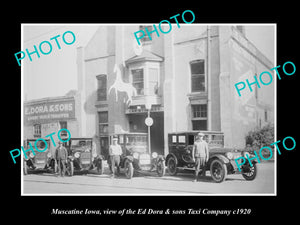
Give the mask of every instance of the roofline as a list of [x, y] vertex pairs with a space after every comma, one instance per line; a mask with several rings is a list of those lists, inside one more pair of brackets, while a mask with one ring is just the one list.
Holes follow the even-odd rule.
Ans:
[[47, 97], [39, 99], [28, 100], [23, 102], [25, 104], [30, 104], [28, 105], [32, 104], [37, 103], [52, 102], [64, 100], [68, 100], [75, 99], [74, 96], [57, 96], [55, 97]]

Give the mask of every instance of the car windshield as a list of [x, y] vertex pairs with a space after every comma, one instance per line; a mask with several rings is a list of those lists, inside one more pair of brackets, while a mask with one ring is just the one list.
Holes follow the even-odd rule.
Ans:
[[145, 135], [136, 135], [134, 136], [127, 136], [126, 142], [126, 146], [128, 150], [130, 150], [134, 152], [140, 152], [138, 153], [146, 152], [147, 150], [147, 136]]
[[[35, 146], [35, 140], [33, 141], [28, 141], [27, 144], [27, 149], [31, 148], [30, 147], [29, 143], [30, 143], [34, 150], [35, 155], [37, 156], [42, 154], [42, 155], [46, 153], [44, 152], [47, 152], [50, 147], [50, 145], [48, 141], [46, 141], [47, 143], [47, 149], [45, 149], [46, 147], [44, 142], [43, 141], [39, 141], [36, 143], [36, 147]], [[35, 149], [37, 147], [40, 151], [36, 151]], [[27, 155], [30, 154], [31, 151], [29, 151], [28, 150]]]
[[89, 152], [91, 151], [91, 141], [89, 140], [71, 140], [71, 149], [76, 151]]

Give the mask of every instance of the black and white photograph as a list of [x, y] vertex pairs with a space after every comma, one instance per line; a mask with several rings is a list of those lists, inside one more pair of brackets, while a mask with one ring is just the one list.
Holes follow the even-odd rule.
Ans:
[[276, 53], [276, 24], [196, 24], [190, 23], [172, 24], [167, 21], [158, 25], [148, 24], [22, 24], [23, 52], [19, 53], [18, 63], [22, 63], [23, 93], [23, 145], [25, 152], [22, 162], [22, 194], [27, 195], [247, 195], [276, 195], [276, 151], [273, 146], [259, 151], [264, 146], [270, 146], [275, 140], [275, 115], [276, 80], [273, 81]]
[[299, 120], [297, 114], [297, 32], [295, 6], [288, 3], [259, 4], [254, 2], [233, 3], [201, 2], [193, 7], [176, 4], [134, 3], [123, 2], [126, 7], [115, 1], [113, 8], [107, 4], [87, 2], [83, 3], [67, 2], [67, 7], [61, 2], [35, 5], [26, 1], [26, 7], [19, 5], [9, 8], [3, 15], [3, 63], [4, 67], [1, 103], [4, 165], [1, 182], [6, 197], [2, 214], [12, 222], [19, 218], [25, 223], [114, 223], [116, 219], [123, 223], [191, 223], [239, 222], [269, 223], [282, 218], [292, 221], [297, 215], [298, 207], [292, 202], [297, 202], [298, 154], [296, 145]]

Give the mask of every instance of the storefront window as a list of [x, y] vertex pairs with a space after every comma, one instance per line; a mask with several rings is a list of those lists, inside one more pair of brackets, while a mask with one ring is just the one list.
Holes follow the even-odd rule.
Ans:
[[41, 124], [35, 124], [33, 128], [34, 130], [34, 137], [38, 138], [41, 137]]

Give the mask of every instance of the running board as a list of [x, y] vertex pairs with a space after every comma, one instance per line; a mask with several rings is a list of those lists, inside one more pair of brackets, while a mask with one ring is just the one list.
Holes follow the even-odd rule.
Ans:
[[188, 170], [195, 170], [195, 168], [183, 167], [176, 167], [177, 169]]

